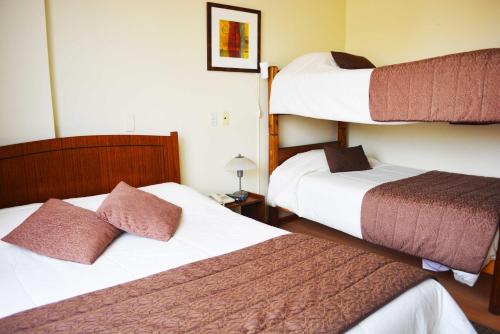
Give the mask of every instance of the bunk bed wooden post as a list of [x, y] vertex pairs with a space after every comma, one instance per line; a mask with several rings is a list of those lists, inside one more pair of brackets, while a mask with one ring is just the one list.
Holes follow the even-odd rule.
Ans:
[[[278, 160], [279, 148], [279, 127], [278, 114], [269, 114], [268, 119], [269, 141], [269, 176], [279, 164]], [[268, 109], [270, 105], [270, 100], [272, 83], [274, 78], [277, 74], [279, 70], [277, 66], [270, 66], [268, 69]], [[274, 207], [268, 206], [268, 223], [274, 226], [277, 226], [279, 221], [279, 212], [278, 208]]]
[[[269, 132], [269, 176], [279, 164], [278, 158], [279, 144], [279, 127], [278, 114], [269, 114], [268, 122]], [[268, 81], [268, 106], [271, 104], [269, 104], [271, 93], [271, 89], [273, 80], [279, 71], [277, 66], [270, 66], [268, 69], [269, 78]]]
[[338, 121], [338, 128], [337, 132], [338, 132], [337, 140], [339, 143], [340, 147], [347, 147], [347, 123]]

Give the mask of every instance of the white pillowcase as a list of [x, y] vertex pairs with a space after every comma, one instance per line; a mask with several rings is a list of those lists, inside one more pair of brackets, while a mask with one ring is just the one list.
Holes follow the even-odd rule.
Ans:
[[[305, 73], [318, 72], [323, 72], [333, 70], [340, 70], [340, 69], [334, 60], [330, 52], [318, 52], [304, 55], [297, 58], [280, 70], [278, 76], [285, 76], [291, 74], [297, 74], [301, 72]], [[307, 69], [307, 72], [304, 72], [304, 69]]]

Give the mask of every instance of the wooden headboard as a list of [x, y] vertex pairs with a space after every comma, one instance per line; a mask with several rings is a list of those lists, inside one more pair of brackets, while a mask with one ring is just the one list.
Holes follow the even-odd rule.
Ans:
[[109, 193], [119, 181], [124, 181], [135, 187], [167, 182], [180, 182], [178, 139], [177, 132], [172, 132], [169, 136], [117, 135], [103, 135], [60, 138], [23, 143], [0, 147], [0, 208], [39, 202], [43, 202], [50, 198], [69, 198]]

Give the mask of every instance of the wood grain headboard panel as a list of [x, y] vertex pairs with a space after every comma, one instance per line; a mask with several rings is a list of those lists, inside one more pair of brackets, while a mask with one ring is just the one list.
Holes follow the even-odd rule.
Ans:
[[30, 142], [0, 147], [0, 208], [39, 202], [43, 202], [50, 198], [69, 198], [109, 193], [119, 181], [124, 181], [136, 187], [165, 182], [180, 182], [178, 135], [173, 131], [170, 136], [110, 135], [71, 137]]

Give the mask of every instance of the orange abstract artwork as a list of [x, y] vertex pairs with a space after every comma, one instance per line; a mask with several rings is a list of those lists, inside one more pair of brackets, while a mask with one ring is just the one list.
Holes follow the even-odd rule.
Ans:
[[225, 57], [238, 58], [249, 59], [249, 24], [247, 23], [237, 22], [224, 20], [220, 20], [219, 28], [220, 44], [220, 57]]

